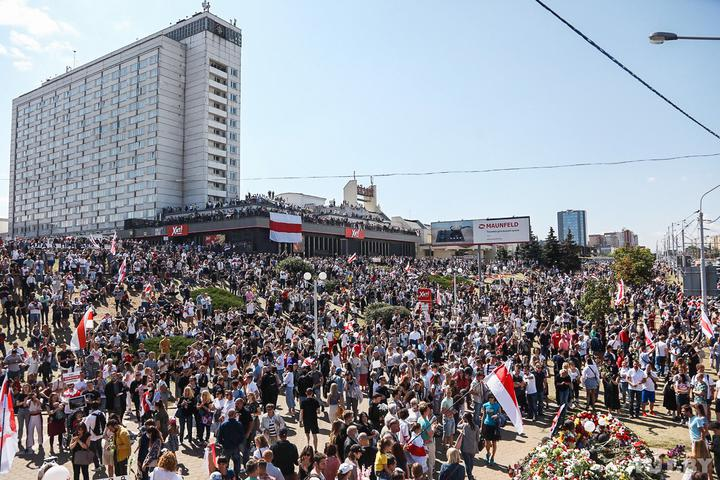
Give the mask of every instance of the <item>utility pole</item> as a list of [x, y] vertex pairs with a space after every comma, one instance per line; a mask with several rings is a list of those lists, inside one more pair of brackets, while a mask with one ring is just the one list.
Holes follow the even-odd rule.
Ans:
[[685, 220], [682, 221], [681, 240], [682, 244], [681, 246], [682, 250], [681, 255], [681, 264], [684, 270], [685, 266], [686, 268], [685, 247]]

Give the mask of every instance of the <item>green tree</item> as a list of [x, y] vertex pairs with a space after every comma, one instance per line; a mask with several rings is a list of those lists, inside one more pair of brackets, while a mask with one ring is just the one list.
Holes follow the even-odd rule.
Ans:
[[578, 305], [583, 316], [584, 320], [592, 322], [593, 327], [601, 334], [601, 338], [605, 341], [605, 333], [606, 319], [613, 311], [611, 303], [612, 293], [610, 284], [606, 281], [595, 279], [590, 279], [585, 283], [581, 297]]
[[621, 279], [626, 283], [635, 286], [642, 286], [648, 283], [653, 277], [653, 267], [655, 258], [651, 251], [644, 247], [623, 247], [614, 251], [612, 255], [613, 259], [612, 268], [616, 276]]
[[551, 226], [543, 248], [542, 263], [546, 266], [551, 267], [556, 266], [560, 267], [561, 259], [561, 251], [560, 244], [555, 235], [554, 229]]
[[497, 259], [503, 262], [507, 262], [510, 258], [510, 256], [508, 252], [506, 247], [502, 246], [497, 249]]
[[581, 265], [579, 254], [579, 247], [575, 244], [572, 232], [568, 230], [567, 235], [562, 243], [560, 248], [561, 252], [561, 261], [562, 269], [567, 272], [575, 271], [580, 269]]

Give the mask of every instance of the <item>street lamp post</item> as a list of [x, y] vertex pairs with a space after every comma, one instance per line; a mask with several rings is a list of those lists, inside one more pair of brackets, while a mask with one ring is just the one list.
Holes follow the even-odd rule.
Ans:
[[654, 44], [662, 44], [667, 41], [682, 40], [720, 40], [720, 37], [698, 36], [683, 36], [670, 32], [655, 32], [649, 36], [650, 42]]
[[[318, 281], [324, 281], [328, 278], [325, 272], [320, 272], [313, 282], [314, 292], [314, 332], [315, 342], [317, 342], [318, 338]], [[307, 282], [314, 278], [310, 272], [305, 272], [303, 277]]]
[[705, 312], [707, 299], [707, 292], [705, 264], [704, 239], [704, 226], [702, 204], [704, 197], [718, 188], [720, 188], [720, 184], [714, 187], [703, 194], [700, 199], [700, 208], [698, 212], [698, 216], [700, 235], [700, 270], [701, 292], [702, 308]]
[[453, 276], [453, 308], [456, 309], [457, 299], [456, 279], [456, 275], [458, 274], [462, 274], [462, 270], [459, 268], [454, 268], [450, 267], [447, 271], [448, 274], [452, 274]]

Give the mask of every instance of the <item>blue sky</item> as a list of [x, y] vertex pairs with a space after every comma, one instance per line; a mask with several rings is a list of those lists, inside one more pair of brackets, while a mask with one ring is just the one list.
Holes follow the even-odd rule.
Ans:
[[[243, 31], [241, 159], [243, 177], [460, 169], [621, 160], [720, 151], [720, 142], [670, 108], [530, 0], [406, 1], [212, 1], [210, 11], [226, 19], [236, 18]], [[671, 221], [678, 221], [696, 209], [700, 194], [720, 182], [720, 157], [655, 164], [487, 174], [377, 179], [379, 202], [386, 213], [429, 221], [530, 214], [534, 231], [542, 238], [555, 223], [557, 210], [586, 209], [589, 234], [629, 227], [640, 235], [640, 242], [653, 248]], [[75, 49], [79, 65], [200, 11], [200, 1], [134, 1], [118, 2], [82, 0], [0, 0], [0, 153], [0, 170], [8, 172], [11, 100], [72, 64]], [[720, 35], [720, 2], [712, 0], [616, 0], [596, 1], [548, 0], [548, 4], [649, 82], [711, 128], [720, 131], [719, 42], [672, 42], [661, 46], [651, 45], [646, 38], [652, 31], [670, 31], [690, 35]], [[244, 192], [297, 191], [340, 199], [344, 180], [303, 180], [299, 181], [246, 181], [240, 186]], [[720, 190], [706, 199], [707, 218], [720, 216]], [[0, 215], [7, 211], [7, 180], [0, 181]]]

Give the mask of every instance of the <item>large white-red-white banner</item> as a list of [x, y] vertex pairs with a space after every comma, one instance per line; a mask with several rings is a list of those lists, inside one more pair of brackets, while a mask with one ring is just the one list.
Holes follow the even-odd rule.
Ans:
[[289, 214], [270, 212], [270, 240], [279, 243], [290, 243], [294, 244], [302, 242], [302, 216]]

